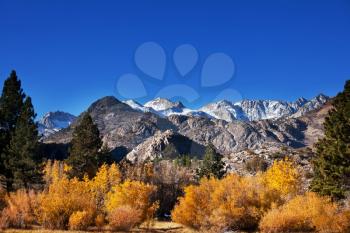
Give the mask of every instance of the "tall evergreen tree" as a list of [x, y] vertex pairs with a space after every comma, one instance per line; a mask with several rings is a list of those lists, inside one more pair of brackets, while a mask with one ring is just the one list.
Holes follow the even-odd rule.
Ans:
[[212, 176], [220, 179], [221, 178], [223, 177], [225, 173], [224, 168], [224, 163], [222, 160], [222, 155], [216, 151], [215, 147], [211, 144], [209, 144], [206, 148], [204, 157], [203, 161], [201, 165], [197, 171], [197, 176], [199, 179], [204, 177], [208, 178]]
[[94, 176], [98, 168], [99, 162], [100, 164], [101, 155], [100, 151], [102, 144], [99, 131], [97, 125], [93, 123], [91, 116], [87, 113], [83, 115], [79, 125], [75, 129], [73, 133], [73, 138], [71, 144], [72, 144], [70, 149], [69, 156], [66, 160], [67, 164], [71, 166], [71, 170], [70, 174], [75, 177], [82, 178], [86, 174], [90, 177]]
[[37, 126], [35, 119], [36, 115], [30, 97], [26, 97], [19, 116], [15, 125], [15, 129], [9, 144], [5, 150], [6, 158], [4, 162], [6, 169], [10, 171], [12, 176], [8, 178], [8, 185], [14, 189], [23, 188], [30, 188], [39, 183], [41, 177], [40, 168], [40, 163], [38, 155], [39, 141]]
[[16, 122], [21, 110], [25, 96], [21, 87], [21, 81], [19, 80], [15, 71], [12, 71], [9, 77], [4, 82], [2, 94], [0, 100], [0, 119], [1, 127], [10, 130], [14, 130]]
[[12, 71], [9, 77], [5, 81], [3, 87], [2, 93], [0, 99], [0, 172], [7, 177], [10, 177], [12, 174], [10, 170], [5, 168], [4, 161], [9, 159], [8, 154], [4, 154], [4, 151], [8, 146], [10, 142], [11, 136], [14, 132], [16, 123], [23, 105], [23, 103], [25, 96], [21, 87], [21, 81], [19, 80], [15, 71]]
[[329, 113], [325, 120], [324, 125], [325, 135], [323, 139], [319, 140], [316, 146], [317, 148], [316, 158], [314, 161], [314, 178], [311, 185], [312, 190], [321, 194], [322, 195], [329, 195], [336, 199], [342, 198], [345, 196], [346, 192], [350, 190], [350, 80], [348, 80], [345, 85], [344, 91], [338, 94], [333, 101], [333, 108]]

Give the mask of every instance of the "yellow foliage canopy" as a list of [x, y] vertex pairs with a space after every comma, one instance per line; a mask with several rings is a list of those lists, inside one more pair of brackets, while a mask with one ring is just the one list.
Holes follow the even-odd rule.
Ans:
[[222, 231], [229, 229], [253, 229], [257, 227], [262, 216], [274, 205], [281, 205], [285, 199], [284, 196], [288, 194], [294, 194], [298, 192], [300, 185], [300, 176], [292, 161], [286, 160], [276, 162], [265, 173], [250, 177], [243, 177], [233, 174], [231, 174], [220, 180], [213, 178], [201, 180], [198, 186], [191, 185], [185, 189], [185, 196], [179, 199], [179, 203], [174, 209], [172, 213], [172, 219], [177, 222], [197, 229], [201, 228]]
[[145, 220], [152, 217], [157, 208], [157, 203], [151, 202], [151, 196], [156, 190], [155, 186], [138, 181], [130, 181], [128, 180], [123, 183], [115, 186], [112, 189], [107, 195], [107, 199], [105, 204], [107, 212], [110, 213], [119, 207], [124, 206], [129, 206], [137, 210], [141, 211], [141, 221]]
[[72, 221], [75, 223], [82, 214], [80, 213], [87, 213], [83, 216], [91, 216], [92, 219], [96, 214], [96, 212], [103, 212], [105, 199], [112, 186], [121, 182], [121, 175], [116, 164], [109, 165], [102, 165], [94, 178], [90, 180], [86, 176], [83, 180], [79, 180], [76, 178], [70, 179], [66, 176], [70, 169], [63, 162], [55, 161], [53, 162], [49, 161], [46, 165], [44, 170], [45, 176], [45, 180], [48, 184], [48, 186], [40, 196], [39, 220], [46, 228], [61, 229], [66, 228], [70, 217], [74, 213], [76, 213]]
[[300, 190], [301, 186], [301, 178], [300, 171], [296, 168], [296, 164], [290, 159], [287, 158], [279, 161], [275, 160], [272, 166], [262, 175], [263, 181], [268, 187], [277, 191], [284, 195], [293, 195], [297, 194]]
[[315, 231], [323, 233], [333, 232], [334, 233], [344, 233], [350, 231], [350, 215], [349, 211], [341, 210], [337, 204], [332, 202], [330, 198], [326, 197], [321, 197], [314, 193], [309, 192], [304, 195], [298, 195], [282, 206], [274, 208], [265, 215], [260, 224], [260, 229], [264, 232], [274, 233], [285, 232], [304, 232]]

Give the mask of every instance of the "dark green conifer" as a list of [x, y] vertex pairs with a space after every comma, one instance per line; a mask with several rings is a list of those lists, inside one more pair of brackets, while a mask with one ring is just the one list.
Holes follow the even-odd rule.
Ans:
[[35, 119], [36, 115], [30, 97], [26, 97], [19, 116], [15, 125], [14, 133], [11, 135], [11, 139], [9, 144], [5, 150], [6, 159], [4, 163], [7, 170], [11, 171], [11, 177], [8, 177], [8, 185], [10, 189], [29, 188], [33, 188], [34, 184], [39, 184], [41, 180], [40, 158], [38, 157], [39, 141], [37, 126]]
[[87, 113], [83, 115], [83, 116], [78, 126], [74, 129], [69, 156], [67, 159], [67, 164], [71, 166], [71, 176], [77, 177], [81, 179], [86, 174], [90, 177], [94, 176], [97, 170], [100, 163], [101, 157], [100, 148], [101, 150], [102, 143], [97, 125], [93, 123], [91, 116]]
[[206, 148], [204, 157], [203, 161], [201, 165], [197, 171], [197, 176], [199, 179], [205, 177], [209, 178], [210, 177], [215, 177], [221, 179], [225, 174], [224, 167], [224, 163], [222, 160], [223, 156], [219, 153], [216, 151], [215, 147], [211, 144], [209, 144]]
[[12, 172], [6, 168], [4, 162], [9, 159], [7, 154], [4, 153], [6, 148], [8, 147], [11, 139], [11, 135], [13, 135], [15, 128], [16, 123], [23, 105], [23, 101], [25, 96], [21, 87], [21, 81], [19, 80], [15, 71], [12, 71], [10, 75], [4, 82], [2, 93], [0, 99], [0, 173], [6, 177], [12, 177]]
[[311, 186], [312, 190], [321, 194], [322, 195], [328, 195], [335, 199], [343, 198], [345, 196], [346, 192], [350, 190], [350, 80], [348, 80], [345, 85], [344, 91], [337, 95], [332, 102], [333, 108], [329, 113], [324, 122], [325, 137], [318, 142], [316, 146], [317, 150], [314, 162], [314, 177]]

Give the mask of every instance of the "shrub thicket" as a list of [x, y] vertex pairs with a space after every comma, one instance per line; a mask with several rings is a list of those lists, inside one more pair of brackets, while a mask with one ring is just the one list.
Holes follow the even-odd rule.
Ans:
[[[130, 181], [128, 180], [123, 183], [115, 186], [112, 189], [107, 195], [106, 206], [105, 204], [108, 215], [114, 213], [115, 209], [117, 209], [122, 206], [128, 206], [133, 209], [140, 212], [139, 220], [138, 224], [152, 219], [158, 207], [158, 203], [151, 200], [151, 195], [156, 191], [156, 187], [139, 181]], [[111, 217], [109, 215], [109, 220]]]
[[172, 217], [174, 221], [196, 229], [211, 230], [218, 232], [222, 232], [226, 230], [235, 229], [248, 230], [257, 228], [260, 220], [267, 211], [274, 205], [281, 205], [285, 199], [288, 191], [294, 195], [296, 192], [300, 178], [299, 174], [293, 163], [287, 159], [276, 163], [265, 173], [250, 177], [243, 177], [232, 174], [227, 176], [221, 180], [212, 177], [208, 179], [202, 179], [198, 186], [192, 185], [185, 188], [185, 196], [179, 199], [179, 203], [172, 212]]
[[86, 211], [76, 211], [70, 216], [69, 221], [69, 228], [72, 230], [86, 230], [92, 222], [92, 214]]
[[23, 189], [10, 193], [5, 197], [6, 207], [2, 210], [0, 218], [0, 228], [14, 227], [15, 228], [26, 228], [32, 224], [36, 223], [37, 217], [35, 213], [38, 207], [38, 203], [37, 194], [33, 190], [27, 191]]
[[287, 232], [305, 232], [316, 231], [322, 233], [345, 233], [350, 231], [350, 216], [349, 211], [341, 210], [337, 204], [332, 202], [330, 198], [325, 197], [321, 197], [314, 193], [307, 193], [304, 195], [298, 195], [281, 207], [276, 207], [269, 211], [263, 218], [260, 223], [260, 229], [264, 232], [272, 233]]
[[126, 205], [122, 206], [120, 206], [114, 209], [109, 213], [108, 218], [110, 226], [115, 230], [122, 231], [128, 231], [135, 226], [141, 223], [142, 221], [142, 211], [130, 206]]
[[[114, 186], [121, 182], [121, 176], [118, 167], [113, 164], [109, 166], [107, 165], [102, 165], [94, 178], [90, 180], [86, 176], [82, 181], [75, 178], [69, 179], [67, 175], [70, 171], [70, 167], [66, 166], [61, 162], [50, 162], [46, 165], [44, 178], [49, 185], [40, 195], [39, 220], [44, 227], [52, 229], [65, 229], [68, 225], [73, 229], [83, 228], [87, 227], [85, 224], [93, 222], [93, 219], [99, 214], [104, 215], [105, 213], [104, 207], [107, 194], [111, 189]], [[84, 221], [88, 218], [90, 220], [85, 223], [81, 223], [78, 221]]]

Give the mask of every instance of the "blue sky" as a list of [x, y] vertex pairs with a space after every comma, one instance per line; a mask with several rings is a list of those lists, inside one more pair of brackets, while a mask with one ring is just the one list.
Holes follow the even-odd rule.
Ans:
[[[1, 85], [12, 69], [16, 70], [22, 81], [25, 92], [31, 96], [39, 116], [48, 111], [61, 110], [77, 114], [86, 109], [92, 102], [101, 97], [111, 95], [123, 98], [115, 89], [119, 77], [126, 73], [136, 74], [143, 83], [149, 94], [137, 100], [144, 102], [154, 97], [159, 90], [171, 84], [184, 84], [198, 91], [200, 98], [193, 102], [187, 104], [191, 107], [197, 107], [213, 100], [222, 91], [229, 88], [237, 91], [243, 98], [254, 99], [278, 99], [290, 101], [302, 96], [310, 98], [322, 92], [328, 95], [333, 95], [342, 90], [343, 84], [350, 76], [350, 1], [346, 0], [313, 1], [297, 0], [284, 0], [198, 1], [192, 0], [162, 1], [142, 0], [116, 1], [71, 0], [63, 1], [35, 1], [0, 0], [0, 77]], [[156, 42], [164, 48], [167, 59], [164, 80], [153, 80], [136, 67], [133, 55], [139, 46], [148, 41]], [[217, 52], [225, 53], [233, 59], [235, 67], [233, 79], [222, 85], [213, 88], [200, 86], [201, 67], [209, 55]], [[192, 44], [199, 53], [199, 62], [185, 78], [180, 76], [172, 60], [174, 49], [183, 44]], [[139, 90], [131, 84], [130, 92]]]

